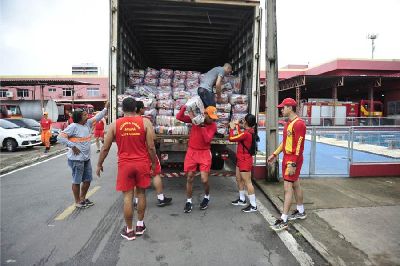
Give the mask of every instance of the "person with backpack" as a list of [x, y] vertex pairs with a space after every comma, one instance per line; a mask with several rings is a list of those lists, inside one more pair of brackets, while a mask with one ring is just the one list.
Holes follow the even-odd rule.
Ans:
[[[242, 122], [244, 127], [244, 131], [240, 131], [240, 123], [236, 121], [230, 122], [229, 141], [238, 143], [236, 155], [236, 177], [239, 194], [239, 198], [233, 201], [232, 204], [236, 206], [245, 206], [247, 202], [245, 196], [245, 186], [247, 190], [250, 203], [246, 207], [241, 210], [244, 212], [256, 212], [257, 208], [256, 199], [253, 185], [251, 179], [251, 172], [253, 165], [253, 156], [256, 152], [256, 142], [258, 139], [256, 117], [251, 114], [247, 114]], [[237, 131], [235, 135], [235, 127]]]

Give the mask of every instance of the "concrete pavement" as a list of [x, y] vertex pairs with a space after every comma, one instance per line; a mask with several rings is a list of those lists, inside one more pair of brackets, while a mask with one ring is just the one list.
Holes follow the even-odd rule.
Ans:
[[[307, 219], [289, 223], [299, 231], [307, 240], [331, 265], [400, 265], [400, 178], [393, 178], [366, 178], [352, 179], [348, 178], [338, 179], [308, 179], [302, 180], [302, 187], [304, 191], [304, 203], [307, 214]], [[268, 183], [264, 180], [255, 180], [258, 186], [280, 211], [283, 207], [283, 182], [273, 183]], [[296, 207], [293, 199], [292, 211]]]

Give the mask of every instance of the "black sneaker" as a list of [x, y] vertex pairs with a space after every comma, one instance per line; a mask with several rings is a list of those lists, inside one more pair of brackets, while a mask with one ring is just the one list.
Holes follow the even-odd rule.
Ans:
[[79, 209], [84, 209], [90, 207], [88, 206], [87, 205], [85, 201], [81, 201], [81, 202], [75, 204], [75, 207]]
[[87, 206], [88, 207], [95, 205], [93, 204], [95, 203], [89, 200], [90, 199], [85, 199], [85, 203]]
[[252, 212], [256, 212], [257, 210], [257, 206], [252, 206], [250, 203], [248, 206], [242, 209], [242, 211], [247, 213]]
[[209, 199], [205, 198], [203, 198], [203, 200], [200, 205], [200, 210], [204, 210], [208, 208]]
[[186, 213], [190, 213], [192, 210], [192, 203], [188, 202], [187, 201], [184, 208], [184, 212]]
[[290, 216], [289, 214], [288, 220], [294, 220], [301, 219], [305, 219], [307, 216], [305, 212], [301, 213], [296, 209]]
[[120, 233], [122, 237], [128, 240], [134, 240], [136, 239], [136, 235], [134, 230], [128, 233], [127, 232], [127, 226], [125, 226], [121, 231], [121, 233]]
[[270, 226], [274, 231], [280, 231], [288, 228], [288, 222], [285, 222], [280, 218], [275, 221], [275, 224]]
[[163, 207], [167, 205], [171, 204], [172, 198], [164, 197], [164, 200], [159, 200], [158, 198], [158, 201], [157, 206], [159, 207]]
[[146, 227], [144, 223], [143, 222], [143, 226], [136, 226], [136, 235], [140, 236], [144, 234], [143, 233], [146, 231]]
[[242, 201], [242, 199], [241, 201], [239, 197], [237, 200], [230, 202], [233, 204], [231, 205], [240, 206], [246, 206], [246, 200]]

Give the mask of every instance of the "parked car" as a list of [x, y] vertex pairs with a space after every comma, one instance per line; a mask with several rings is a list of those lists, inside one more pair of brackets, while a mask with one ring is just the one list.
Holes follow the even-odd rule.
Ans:
[[5, 148], [11, 152], [15, 151], [19, 147], [32, 147], [36, 145], [41, 145], [41, 139], [40, 135], [37, 131], [21, 127], [11, 122], [4, 119], [0, 119], [0, 138], [1, 148]]
[[[40, 123], [33, 119], [25, 118], [7, 118], [9, 119], [4, 119], [11, 122], [21, 127], [26, 128], [40, 132]], [[50, 143], [53, 144], [57, 142], [57, 139], [58, 135], [61, 131], [61, 129], [57, 128], [52, 126], [52, 135], [50, 139]]]

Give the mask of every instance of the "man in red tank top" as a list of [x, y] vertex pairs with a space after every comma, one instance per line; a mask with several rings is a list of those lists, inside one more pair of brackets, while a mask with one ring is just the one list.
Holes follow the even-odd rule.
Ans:
[[[118, 148], [118, 171], [116, 185], [116, 191], [123, 191], [124, 199], [124, 216], [126, 225], [121, 232], [121, 236], [128, 240], [134, 240], [137, 235], [142, 235], [146, 229], [146, 227], [143, 221], [146, 206], [145, 189], [149, 187], [151, 183], [151, 176], [155, 169], [156, 163], [156, 152], [154, 144], [154, 130], [150, 120], [143, 118], [135, 112], [136, 106], [136, 102], [133, 98], [129, 97], [123, 100], [122, 107], [124, 113], [124, 117], [118, 119], [111, 124], [107, 133], [103, 147], [100, 153], [96, 172], [99, 177], [103, 167], [103, 163], [109, 152], [113, 141], [116, 141]], [[136, 234], [132, 224], [133, 217], [132, 206], [133, 195], [135, 187], [139, 199], [138, 210], [138, 219], [136, 229]]]

